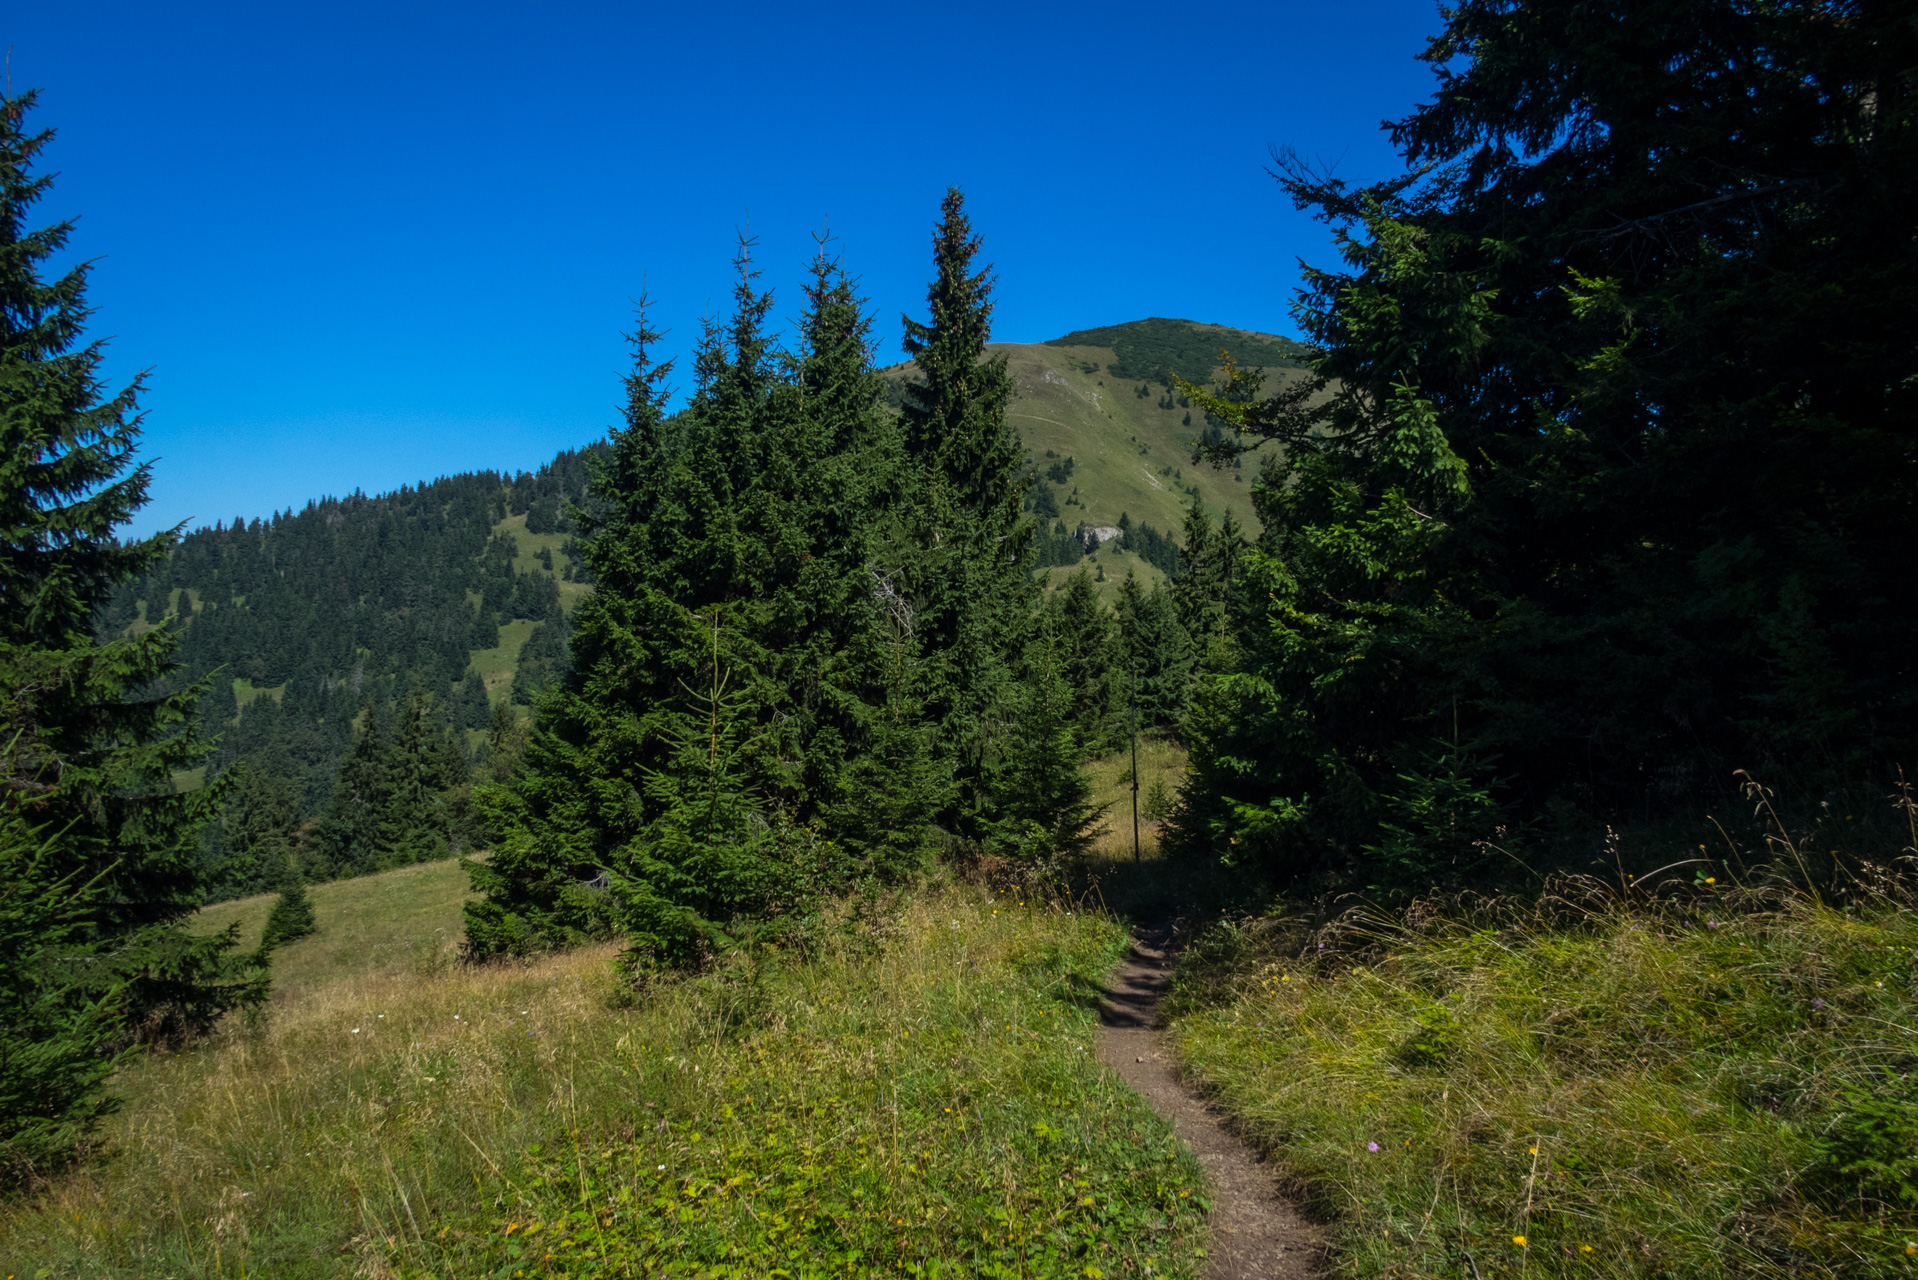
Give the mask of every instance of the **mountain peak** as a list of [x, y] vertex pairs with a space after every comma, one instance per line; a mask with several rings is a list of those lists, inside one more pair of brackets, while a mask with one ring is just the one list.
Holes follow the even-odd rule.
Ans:
[[1169, 385], [1172, 374], [1202, 384], [1220, 364], [1219, 352], [1226, 349], [1240, 365], [1271, 368], [1303, 368], [1312, 351], [1307, 345], [1289, 338], [1220, 325], [1173, 318], [1154, 317], [1126, 323], [1076, 331], [1044, 343], [1049, 346], [1106, 348], [1116, 356], [1106, 367], [1110, 377]]

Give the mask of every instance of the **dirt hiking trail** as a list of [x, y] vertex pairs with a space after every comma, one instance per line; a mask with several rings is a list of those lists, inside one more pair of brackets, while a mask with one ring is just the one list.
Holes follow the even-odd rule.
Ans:
[[1097, 1042], [1100, 1060], [1120, 1074], [1169, 1123], [1205, 1169], [1212, 1201], [1206, 1280], [1317, 1280], [1328, 1272], [1326, 1238], [1279, 1190], [1275, 1173], [1178, 1078], [1167, 1036], [1156, 1027], [1158, 1002], [1169, 987], [1169, 961], [1164, 949], [1170, 931], [1157, 930], [1138, 934], [1124, 964], [1112, 975]]

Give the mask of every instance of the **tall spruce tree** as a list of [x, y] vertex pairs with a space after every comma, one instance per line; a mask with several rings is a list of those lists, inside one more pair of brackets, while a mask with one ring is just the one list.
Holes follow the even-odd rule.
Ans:
[[964, 197], [955, 187], [946, 193], [932, 243], [936, 275], [928, 291], [929, 319], [924, 323], [905, 316], [905, 348], [918, 374], [906, 384], [901, 418], [913, 490], [909, 526], [918, 554], [908, 563], [922, 662], [918, 691], [956, 763], [960, 802], [948, 819], [969, 835], [984, 834], [980, 823], [991, 806], [987, 781], [989, 753], [1013, 702], [1017, 659], [1029, 630], [1035, 591], [1030, 575], [1032, 525], [1022, 513], [1025, 489], [1021, 443], [1005, 418], [1012, 387], [1006, 356], [987, 356], [992, 308], [992, 272], [972, 265], [981, 245], [964, 212]]
[[261, 956], [267, 956], [278, 947], [314, 933], [317, 927], [314, 908], [305, 891], [305, 878], [291, 847], [282, 841], [276, 841], [271, 847], [269, 856], [276, 873], [275, 886], [279, 893], [267, 916], [259, 946]]
[[101, 380], [102, 346], [83, 342], [89, 265], [81, 264], [49, 283], [40, 268], [67, 247], [71, 223], [28, 230], [29, 210], [51, 183], [32, 169], [52, 134], [27, 129], [30, 94], [0, 98], [0, 772], [25, 821], [46, 834], [53, 852], [39, 864], [60, 883], [97, 885], [85, 908], [85, 933], [105, 958], [94, 970], [100, 991], [115, 989], [129, 1025], [162, 1035], [208, 1028], [226, 1010], [265, 999], [267, 976], [243, 966], [230, 932], [196, 937], [180, 924], [203, 900], [198, 831], [216, 813], [217, 789], [179, 790], [174, 776], [201, 764], [210, 746], [198, 736], [195, 708], [204, 684], [175, 688], [177, 635], [165, 627], [97, 644], [94, 629], [118, 586], [165, 558], [177, 530], [124, 542], [115, 533], [146, 500], [150, 464], [136, 464], [140, 379], [109, 395]]
[[388, 775], [391, 759], [392, 728], [378, 702], [367, 707], [364, 723], [339, 771], [330, 803], [318, 828], [316, 860], [327, 876], [363, 875], [381, 867], [383, 853], [381, 819], [393, 790]]
[[1191, 691], [1193, 666], [1192, 643], [1180, 619], [1174, 598], [1162, 583], [1147, 592], [1130, 572], [1120, 586], [1117, 613], [1121, 659], [1124, 665], [1127, 699], [1136, 698], [1139, 727], [1163, 730], [1175, 729], [1185, 711]]
[[1185, 545], [1181, 553], [1181, 574], [1172, 580], [1171, 590], [1180, 623], [1191, 643], [1194, 672], [1215, 673], [1229, 670], [1234, 662], [1235, 629], [1232, 624], [1230, 601], [1239, 561], [1246, 549], [1242, 531], [1230, 509], [1224, 513], [1219, 528], [1212, 527], [1200, 498], [1194, 495], [1184, 522]]
[[1069, 576], [1063, 586], [1043, 599], [1044, 622], [1056, 638], [1056, 659], [1059, 675], [1071, 693], [1071, 718], [1082, 749], [1092, 755], [1123, 745], [1127, 731], [1126, 702], [1128, 690], [1124, 651], [1115, 612], [1101, 599], [1090, 574], [1081, 569]]

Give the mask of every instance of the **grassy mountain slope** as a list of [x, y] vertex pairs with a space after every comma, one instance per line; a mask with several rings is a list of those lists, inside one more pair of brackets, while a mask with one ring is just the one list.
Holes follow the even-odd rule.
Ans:
[[[1229, 510], [1251, 536], [1260, 528], [1249, 496], [1257, 462], [1250, 459], [1234, 471], [1191, 462], [1194, 442], [1207, 428], [1202, 414], [1180, 399], [1170, 383], [1170, 372], [1198, 382], [1213, 377], [1222, 347], [1243, 364], [1267, 369], [1268, 385], [1304, 375], [1297, 365], [1305, 349], [1288, 339], [1182, 320], [1153, 319], [1079, 332], [1045, 343], [992, 345], [993, 352], [1006, 354], [1016, 385], [1008, 421], [1020, 434], [1037, 484], [1048, 483], [1046, 469], [1072, 458], [1070, 477], [1054, 486], [1061, 517], [1068, 528], [1116, 526], [1122, 514], [1177, 536], [1192, 496], [1199, 497], [1214, 520]], [[1103, 569], [1109, 593], [1130, 570], [1149, 586], [1164, 575], [1135, 555], [1109, 546], [1084, 562], [1086, 569]], [[914, 374], [909, 361], [883, 371], [896, 388]], [[1052, 569], [1055, 584], [1074, 569]]]

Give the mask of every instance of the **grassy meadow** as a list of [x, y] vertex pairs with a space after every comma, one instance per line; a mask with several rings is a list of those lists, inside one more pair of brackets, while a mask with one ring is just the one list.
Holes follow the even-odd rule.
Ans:
[[1918, 994], [1912, 974], [1918, 922], [1906, 904], [1882, 896], [1858, 911], [1838, 911], [1804, 895], [1750, 892], [1712, 882], [1678, 902], [1630, 908], [1589, 892], [1576, 905], [1364, 922], [1355, 929], [1318, 931], [1281, 919], [1218, 925], [1183, 957], [1175, 989], [1173, 1029], [1187, 1073], [1284, 1166], [1335, 1228], [1342, 1275], [1357, 1277], [1871, 1277], [1918, 1275], [1918, 1104], [1909, 1075], [1918, 1060]]
[[[1203, 1248], [1200, 1173], [1143, 1104], [1093, 1060], [1094, 1004], [1125, 934], [1110, 918], [957, 883], [906, 900], [850, 904], [794, 951], [741, 956], [730, 968], [634, 991], [613, 982], [610, 948], [585, 949], [521, 965], [466, 968], [453, 962], [462, 880], [445, 862], [311, 888], [321, 929], [277, 958], [282, 987], [267, 1016], [187, 1053], [149, 1055], [120, 1077], [126, 1107], [109, 1125], [102, 1160], [0, 1210], [0, 1274], [24, 1277], [429, 1276], [1192, 1275]], [[210, 908], [204, 923], [258, 930], [264, 898]]]
[[[316, 932], [276, 950], [273, 965], [275, 1000], [281, 1004], [297, 998], [307, 991], [346, 978], [390, 977], [409, 978], [443, 974], [457, 964], [463, 925], [461, 906], [468, 896], [468, 879], [455, 859], [404, 867], [381, 874], [308, 886], [307, 894], [315, 909]], [[238, 922], [242, 948], [256, 947], [276, 894], [265, 894], [216, 904], [199, 911], [193, 921], [196, 930], [208, 933]]]

